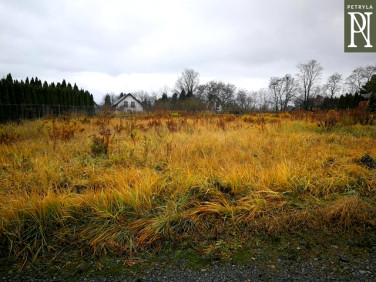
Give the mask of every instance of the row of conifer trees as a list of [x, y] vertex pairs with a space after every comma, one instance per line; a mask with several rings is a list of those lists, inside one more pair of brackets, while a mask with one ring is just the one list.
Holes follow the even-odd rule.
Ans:
[[60, 83], [51, 83], [49, 84], [45, 81], [44, 83], [36, 77], [29, 80], [27, 77], [25, 81], [13, 80], [11, 74], [0, 80], [0, 122], [13, 120], [17, 120], [37, 118], [49, 115], [58, 115], [69, 112], [85, 112], [88, 114], [94, 114], [94, 104], [93, 95], [87, 91], [78, 88], [76, 84], [72, 85], [64, 80]]
[[76, 84], [72, 85], [64, 80], [60, 83], [51, 83], [49, 84], [45, 81], [42, 85], [42, 81], [36, 77], [29, 80], [27, 77], [25, 81], [13, 80], [11, 74], [8, 75], [0, 80], [0, 105], [53, 105], [76, 106], [94, 106], [93, 95], [87, 91], [78, 88]]

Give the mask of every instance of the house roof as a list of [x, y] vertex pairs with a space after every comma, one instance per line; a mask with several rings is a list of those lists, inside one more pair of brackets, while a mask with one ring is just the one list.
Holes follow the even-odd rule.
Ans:
[[370, 99], [372, 92], [365, 94], [361, 94], [362, 98], [366, 99]]
[[130, 93], [129, 93], [125, 95], [124, 95], [116, 102], [111, 106], [113, 107], [117, 107], [118, 104], [125, 99], [130, 96], [142, 106], [141, 102]]

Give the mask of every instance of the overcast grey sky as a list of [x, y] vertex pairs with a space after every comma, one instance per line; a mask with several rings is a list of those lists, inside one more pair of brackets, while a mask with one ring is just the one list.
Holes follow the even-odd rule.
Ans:
[[173, 87], [177, 78], [186, 66], [200, 72], [201, 83], [213, 79], [234, 83], [237, 87], [253, 90], [266, 87], [271, 76], [281, 76], [287, 73], [296, 74], [296, 64], [316, 58], [324, 68], [324, 78], [335, 71], [347, 77], [356, 66], [376, 64], [376, 53], [345, 53], [343, 44], [344, 0], [136, 0], [86, 0], [0, 0], [0, 77], [10, 72], [17, 80], [35, 76], [49, 82], [66, 80], [92, 92], [96, 101], [100, 102], [105, 93], [133, 92], [138, 90], [157, 91], [164, 86]]

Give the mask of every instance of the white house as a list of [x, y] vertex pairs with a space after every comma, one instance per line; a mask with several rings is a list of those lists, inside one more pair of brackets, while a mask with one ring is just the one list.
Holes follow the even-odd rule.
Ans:
[[113, 108], [117, 110], [128, 111], [133, 111], [138, 112], [143, 111], [143, 107], [139, 100], [134, 97], [133, 95], [129, 93], [130, 94], [124, 94], [124, 95], [120, 97], [118, 101], [112, 105]]

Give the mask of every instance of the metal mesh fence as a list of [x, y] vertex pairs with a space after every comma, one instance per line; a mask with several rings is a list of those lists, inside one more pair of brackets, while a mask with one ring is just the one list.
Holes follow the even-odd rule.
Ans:
[[64, 114], [79, 113], [89, 115], [95, 115], [95, 106], [77, 106], [55, 105], [48, 105], [42, 104], [34, 105], [4, 104], [0, 106], [0, 121], [7, 121], [29, 119], [34, 119], [52, 115], [58, 116]]

